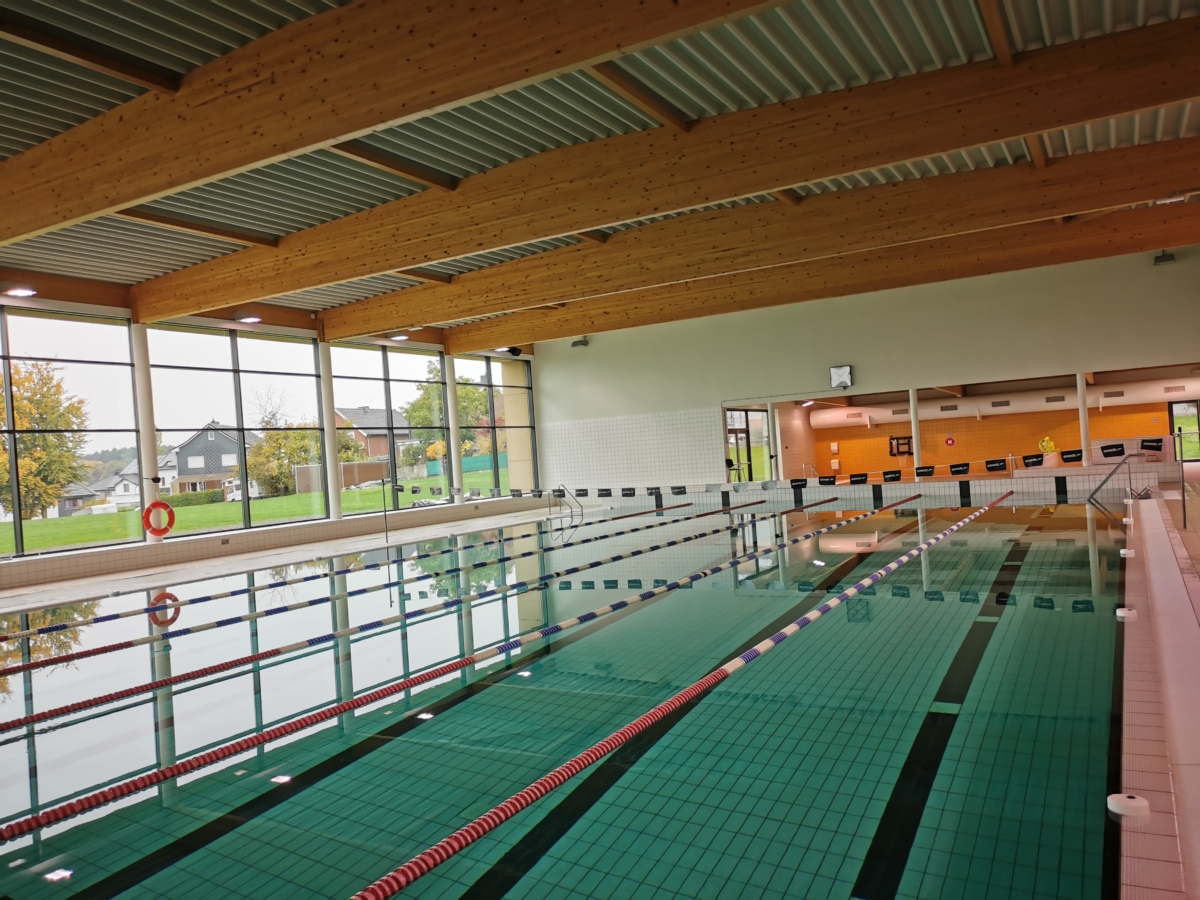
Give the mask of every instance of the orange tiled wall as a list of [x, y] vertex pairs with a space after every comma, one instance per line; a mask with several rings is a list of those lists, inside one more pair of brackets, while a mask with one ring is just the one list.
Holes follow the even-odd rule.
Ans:
[[[942, 465], [1038, 452], [1038, 441], [1045, 436], [1051, 437], [1058, 449], [1077, 449], [1081, 444], [1076, 410], [987, 416], [981, 420], [971, 417], [939, 419], [922, 423], [922, 459], [924, 465]], [[889, 437], [909, 435], [912, 427], [906, 422], [882, 424], [868, 430], [865, 426], [815, 430], [816, 468], [823, 474], [832, 474], [831, 459], [841, 460], [839, 473], [872, 472], [897, 468], [912, 468], [912, 457], [900, 459], [889, 456]], [[1092, 440], [1112, 440], [1143, 436], [1166, 435], [1170, 429], [1166, 403], [1124, 406], [1102, 411], [1091, 409], [1089, 420]], [[830, 446], [833, 441], [839, 444], [839, 452], [833, 455]], [[947, 447], [944, 440], [953, 435], [954, 447]], [[787, 444], [787, 432], [781, 436]], [[781, 416], [781, 430], [786, 427]]]

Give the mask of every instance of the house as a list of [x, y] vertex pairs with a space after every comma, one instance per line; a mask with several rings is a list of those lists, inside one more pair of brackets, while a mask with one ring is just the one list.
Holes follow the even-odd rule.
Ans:
[[101, 495], [96, 492], [89, 487], [78, 482], [70, 483], [58, 501], [57, 508], [59, 517], [66, 517], [85, 507], [89, 503], [101, 499]]
[[[335, 408], [337, 428], [351, 429], [355, 439], [364, 449], [368, 458], [385, 458], [389, 455], [387, 409], [365, 407]], [[396, 442], [411, 440], [411, 429], [406, 419], [397, 412], [393, 412], [393, 422]]]
[[141, 492], [137, 474], [127, 475], [122, 472], [109, 476], [87, 487], [94, 495], [93, 499], [101, 498], [108, 502], [117, 504], [118, 508], [127, 508], [141, 505]]
[[[158, 463], [158, 473], [161, 480], [159, 485], [160, 493], [166, 494], [170, 493], [172, 484], [176, 479], [178, 474], [176, 462], [177, 455], [175, 450], [171, 450], [159, 456]], [[140, 469], [139, 462], [136, 458], [128, 464], [120, 471], [120, 475], [130, 477], [136, 482], [140, 481]]]
[[[224, 482], [231, 478], [239, 464], [238, 444], [236, 428], [219, 424], [213, 420], [174, 449], [176, 470], [171, 493], [177, 493], [221, 489]], [[261, 435], [247, 430], [245, 434], [245, 447], [249, 448], [261, 440]], [[252, 496], [255, 490], [252, 485]]]

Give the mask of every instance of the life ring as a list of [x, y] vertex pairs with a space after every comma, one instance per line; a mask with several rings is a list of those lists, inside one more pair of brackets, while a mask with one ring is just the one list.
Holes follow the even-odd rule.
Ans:
[[[151, 609], [148, 615], [151, 622], [156, 626], [162, 628], [166, 628], [177, 622], [181, 611], [178, 606], [161, 612], [156, 609]], [[178, 602], [177, 596], [168, 592], [161, 592], [153, 598], [150, 606], [154, 607], [169, 603]]]
[[[173, 508], [163, 500], [155, 500], [145, 507], [142, 517], [143, 526], [148, 533], [157, 537], [162, 537], [168, 534], [175, 525], [176, 517]], [[164, 512], [166, 516], [166, 526], [160, 528], [153, 525], [152, 514], [157, 510]]]

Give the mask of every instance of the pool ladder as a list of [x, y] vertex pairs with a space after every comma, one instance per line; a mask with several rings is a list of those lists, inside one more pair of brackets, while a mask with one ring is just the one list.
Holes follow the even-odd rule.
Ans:
[[[548, 511], [548, 518], [552, 520], [558, 518], [568, 518], [568, 523], [560, 528], [557, 532], [551, 530], [551, 541], [557, 541], [561, 539], [564, 543], [572, 539], [579, 526], [584, 522], [584, 511], [582, 505], [564, 485], [560, 483], [558, 490], [549, 492]], [[556, 499], [565, 500], [569, 511], [569, 516], [554, 515], [554, 506], [552, 502]]]

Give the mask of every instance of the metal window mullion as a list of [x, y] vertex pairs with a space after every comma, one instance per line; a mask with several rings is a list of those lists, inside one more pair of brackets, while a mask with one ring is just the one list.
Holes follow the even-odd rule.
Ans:
[[14, 555], [19, 556], [24, 555], [23, 526], [21, 515], [21, 509], [16, 440], [8, 327], [8, 311], [6, 307], [0, 307], [0, 354], [3, 358], [3, 400], [5, 408], [5, 417], [4, 426], [8, 449], [10, 488], [10, 505], [12, 513], [14, 542]]
[[486, 385], [486, 393], [488, 404], [488, 416], [490, 424], [491, 450], [493, 477], [493, 488], [498, 490], [500, 487], [498, 437], [496, 423], [494, 397], [494, 385], [492, 375], [492, 362], [491, 358], [485, 358]]
[[[323, 457], [325, 453], [324, 403], [323, 399], [324, 393], [321, 382], [321, 364], [320, 345], [318, 340], [312, 339], [311, 344], [313, 355], [313, 363], [316, 376], [317, 407], [318, 415], [317, 429], [319, 434], [318, 445], [322, 450]], [[331, 514], [331, 488], [328, 475], [329, 470], [328, 461], [323, 458], [319, 468], [322, 485], [324, 508], [324, 518], [329, 519]], [[334, 411], [334, 441], [333, 450], [336, 458], [337, 450], [336, 410]], [[335, 466], [339, 480], [338, 489], [341, 490], [341, 479], [340, 460], [334, 459]]]
[[398, 509], [398, 499], [395, 487], [398, 481], [393, 411], [390, 384], [390, 370], [388, 350], [386, 346], [380, 346], [380, 350], [383, 356], [384, 395], [386, 411], [386, 426], [388, 442], [389, 475], [390, 483], [389, 498], [385, 500], [385, 509]]
[[235, 423], [237, 439], [237, 451], [242, 485], [241, 498], [243, 517], [243, 528], [247, 529], [251, 528], [251, 520], [249, 500], [250, 480], [247, 466], [246, 437], [244, 422], [243, 403], [240, 375], [241, 375], [236, 330], [230, 329], [228, 332], [231, 345], [232, 370], [235, 399]]
[[527, 398], [531, 447], [531, 461], [533, 473], [533, 489], [540, 489], [540, 479], [536, 432], [534, 397], [532, 374], [532, 367], [530, 361], [526, 359], [525, 364], [527, 388]]
[[[457, 391], [457, 384], [451, 384], [447, 376], [444, 351], [438, 352], [443, 397], [442, 416], [442, 424], [440, 428], [444, 436], [444, 441], [446, 448], [443, 465], [443, 476], [448, 487], [452, 504], [454, 501], [454, 489], [451, 457], [450, 442], [459, 440], [458, 435], [452, 434], [446, 416], [446, 412], [449, 402], [449, 390]], [[460, 487], [464, 503], [467, 495], [464, 476], [463, 483]]]

